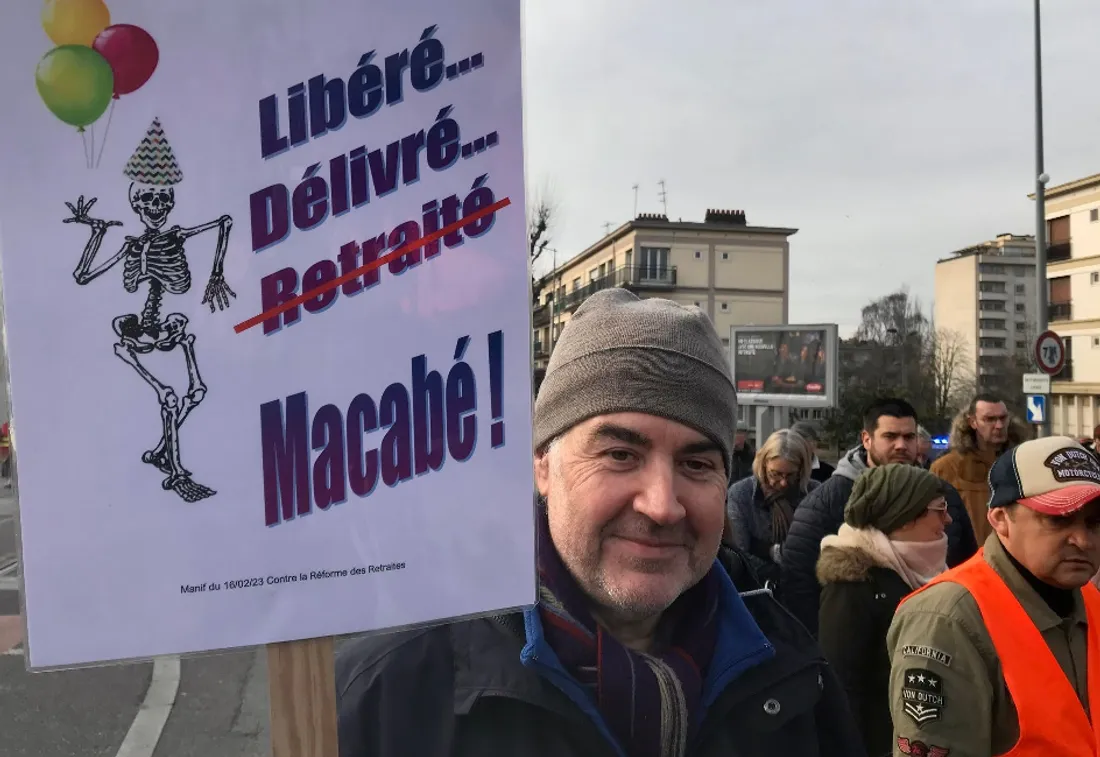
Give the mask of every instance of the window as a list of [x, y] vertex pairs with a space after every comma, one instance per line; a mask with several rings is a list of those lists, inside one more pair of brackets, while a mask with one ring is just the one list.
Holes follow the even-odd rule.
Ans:
[[1006, 340], [1002, 338], [996, 338], [984, 337], [980, 339], [980, 347], [985, 348], [1003, 349], [1006, 345]]
[[1025, 276], [1032, 272], [1025, 268], [1021, 267], [1014, 267], [1014, 274], [1018, 279]]
[[1100, 221], [1100, 209], [1094, 208], [1089, 211], [1090, 222], [1095, 222]]
[[1016, 321], [1015, 326], [1016, 330], [1021, 332], [1026, 331], [1027, 327], [1027, 323], [1020, 321]]
[[600, 277], [599, 272], [599, 267], [593, 267], [589, 272], [589, 281], [593, 282], [597, 281]]
[[1005, 265], [982, 263], [980, 266], [980, 272], [986, 274], [1002, 275], [1006, 273]]
[[1026, 350], [1027, 346], [1026, 341], [1018, 340], [1017, 339], [1016, 343], [1016, 349], [1021, 350]]
[[694, 304], [695, 307], [702, 307], [702, 305], [700, 301], [695, 301]]
[[1025, 284], [1016, 284], [1015, 287], [1015, 294], [1025, 294]]
[[724, 261], [728, 261], [729, 259], [729, 253], [727, 252], [723, 252], [722, 255], [722, 260]]
[[600, 264], [599, 269], [599, 275], [601, 279], [606, 275], [607, 271], [608, 264], [609, 263], [605, 262]]
[[1090, 275], [1090, 283], [1094, 285], [1096, 284], [1100, 284], [1100, 272], [1092, 272]]
[[1100, 336], [1094, 336], [1092, 340], [1092, 344], [1094, 348], [1100, 348]]
[[728, 303], [724, 302], [722, 303], [721, 304], [721, 310], [724, 311], [728, 311], [729, 307]]
[[1006, 321], [1002, 319], [988, 319], [982, 318], [979, 323], [981, 329], [994, 330], [1004, 330], [1006, 327]]
[[984, 300], [980, 302], [980, 310], [987, 311], [1003, 311], [1006, 309], [1003, 301]]
[[702, 259], [702, 252], [698, 250], [696, 250], [694, 254], [695, 259], [700, 260], [698, 259]]
[[1025, 312], [1026, 308], [1026, 303], [1015, 303], [1015, 312], [1020, 313]]
[[670, 248], [642, 247], [639, 251], [638, 266], [638, 274], [641, 279], [660, 280], [666, 278], [668, 274]]
[[979, 288], [981, 292], [992, 293], [1006, 293], [1006, 286], [1004, 282], [997, 282], [989, 281], [987, 282], [981, 282]]
[[573, 280], [572, 285], [572, 290], [574, 291], [578, 290], [581, 286], [581, 279], [582, 278], [578, 277]]

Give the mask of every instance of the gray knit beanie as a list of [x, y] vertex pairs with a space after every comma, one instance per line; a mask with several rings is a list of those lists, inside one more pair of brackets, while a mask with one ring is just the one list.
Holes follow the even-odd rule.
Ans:
[[594, 293], [580, 306], [564, 328], [552, 354], [536, 401], [534, 419], [534, 442], [536, 451], [574, 426], [595, 416], [623, 412], [638, 412], [671, 419], [698, 430], [721, 446], [728, 474], [736, 425], [736, 396], [723, 346], [711, 321], [702, 310], [663, 299], [641, 299], [623, 288], [613, 288]]

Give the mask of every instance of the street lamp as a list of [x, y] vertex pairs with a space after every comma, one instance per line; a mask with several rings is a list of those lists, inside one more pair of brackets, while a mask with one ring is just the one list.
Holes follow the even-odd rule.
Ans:
[[[1034, 0], [1034, 52], [1035, 74], [1035, 130], [1036, 230], [1035, 234], [1036, 256], [1036, 338], [1048, 329], [1048, 315], [1047, 249], [1045, 209], [1045, 187], [1049, 179], [1044, 168], [1043, 105], [1042, 87], [1041, 0]], [[1038, 430], [1041, 436], [1050, 436], [1049, 412]]]

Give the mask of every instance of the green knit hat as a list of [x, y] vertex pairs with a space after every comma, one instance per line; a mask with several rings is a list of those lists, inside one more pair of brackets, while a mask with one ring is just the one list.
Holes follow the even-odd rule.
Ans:
[[897, 463], [882, 466], [876, 466], [864, 472], [857, 480], [845, 508], [845, 522], [855, 528], [872, 527], [884, 533], [889, 533], [915, 520], [923, 514], [931, 502], [944, 494], [943, 481], [919, 466]]

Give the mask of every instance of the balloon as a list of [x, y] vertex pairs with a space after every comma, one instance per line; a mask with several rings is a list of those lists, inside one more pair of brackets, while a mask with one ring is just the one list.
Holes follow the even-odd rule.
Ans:
[[91, 46], [108, 61], [114, 73], [115, 96], [132, 93], [144, 85], [155, 71], [159, 60], [159, 51], [156, 42], [143, 28], [129, 24], [118, 24], [109, 27], [100, 32]]
[[53, 49], [42, 58], [35, 72], [36, 86], [41, 98], [52, 113], [63, 122], [81, 128], [96, 121], [103, 113], [111, 102], [114, 86], [112, 69], [104, 57], [89, 47], [77, 45], [65, 45]]
[[71, 45], [91, 46], [96, 36], [110, 24], [110, 12], [102, 0], [44, 0], [41, 18], [43, 27], [50, 39], [58, 46]]

